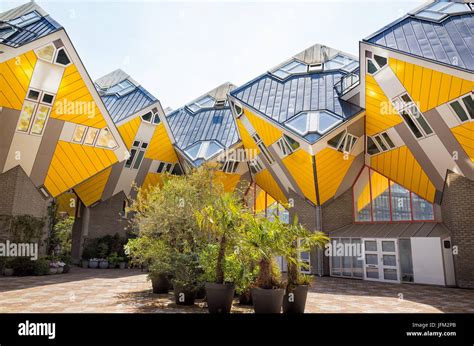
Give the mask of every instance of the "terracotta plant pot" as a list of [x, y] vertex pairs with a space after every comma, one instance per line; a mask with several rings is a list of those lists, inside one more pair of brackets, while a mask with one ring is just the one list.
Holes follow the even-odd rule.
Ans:
[[210, 313], [229, 313], [231, 309], [235, 290], [235, 284], [224, 284], [210, 283], [206, 283], [205, 286], [208, 308]]
[[285, 295], [283, 301], [283, 312], [291, 314], [292, 313], [296, 313], [300, 314], [304, 313], [309, 287], [308, 285], [301, 285], [303, 286], [298, 286]]
[[194, 304], [196, 297], [197, 290], [196, 289], [192, 289], [184, 288], [180, 286], [175, 284], [174, 287], [174, 291], [175, 301], [177, 305], [194, 305]]
[[285, 291], [284, 289], [270, 289], [252, 288], [251, 291], [254, 309], [255, 313], [281, 313], [282, 304]]
[[152, 279], [152, 283], [153, 293], [158, 294], [166, 294], [169, 292], [170, 284], [167, 275], [158, 275]]

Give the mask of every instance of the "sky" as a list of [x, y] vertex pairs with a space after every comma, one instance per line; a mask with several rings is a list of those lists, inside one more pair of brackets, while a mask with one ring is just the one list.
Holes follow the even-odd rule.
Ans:
[[[316, 43], [323, 44], [358, 56], [358, 42], [426, 1], [420, 0], [364, 0], [325, 0], [287, 1], [246, 0], [128, 1], [80, 1], [64, 0], [60, 1], [38, 0], [38, 4], [65, 28], [92, 79], [96, 79], [118, 68], [122, 69], [162, 102], [163, 107], [179, 108], [190, 101], [225, 82], [241, 85], [259, 76], [275, 66]], [[1, 0], [0, 12], [27, 2], [21, 1]]]

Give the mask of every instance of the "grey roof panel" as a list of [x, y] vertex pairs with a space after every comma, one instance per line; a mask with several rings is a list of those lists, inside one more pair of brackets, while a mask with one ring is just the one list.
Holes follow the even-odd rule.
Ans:
[[435, 22], [412, 16], [407, 16], [393, 23], [385, 28], [380, 32], [366, 39], [365, 41], [392, 49], [438, 62], [451, 66], [471, 71], [474, 71], [474, 13], [453, 15], [440, 22]]
[[16, 48], [35, 40], [45, 36], [62, 28], [57, 22], [48, 15], [39, 19], [39, 20], [19, 29], [16, 33], [9, 37], [5, 40], [1, 41], [0, 43]]

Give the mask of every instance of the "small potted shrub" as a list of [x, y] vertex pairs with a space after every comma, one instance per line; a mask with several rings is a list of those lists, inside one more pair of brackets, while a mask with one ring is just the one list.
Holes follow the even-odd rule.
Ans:
[[286, 233], [287, 237], [286, 243], [290, 245], [287, 247], [285, 257], [287, 262], [288, 280], [285, 294], [283, 302], [283, 313], [304, 313], [307, 296], [311, 281], [310, 277], [301, 273], [301, 268], [304, 268], [305, 264], [300, 259], [299, 253], [303, 251], [309, 251], [314, 247], [323, 247], [330, 239], [321, 232], [311, 232], [299, 223], [296, 215], [293, 222], [293, 224], [286, 225], [287, 231]]
[[52, 261], [54, 262], [50, 262], [49, 267], [50, 267], [49, 272], [51, 274], [57, 274], [58, 272], [59, 265], [58, 262]]
[[100, 269], [108, 269], [109, 267], [109, 263], [107, 259], [105, 258], [99, 258], [98, 261], [98, 265]]
[[272, 221], [265, 218], [248, 215], [246, 224], [244, 237], [249, 251], [255, 253], [258, 265], [258, 275], [253, 287], [251, 289], [251, 294], [255, 313], [281, 313], [284, 293], [283, 284], [280, 278], [280, 274], [274, 262], [274, 258], [282, 253], [282, 249], [286, 246], [284, 234], [285, 230], [283, 223], [277, 217]]
[[186, 253], [176, 253], [173, 257], [173, 267], [174, 277], [172, 280], [176, 305], [193, 305], [195, 301], [197, 292], [199, 285], [198, 278], [200, 274], [200, 269], [197, 256], [191, 252]]
[[97, 258], [90, 258], [88, 264], [89, 268], [98, 268], [99, 264], [99, 259]]
[[117, 267], [119, 262], [119, 257], [117, 253], [115, 252], [114, 252], [107, 258], [109, 265], [109, 269], [113, 269]]
[[43, 275], [47, 275], [50, 271], [50, 261], [45, 258], [40, 258], [36, 260], [34, 264], [33, 275], [39, 276]]
[[208, 308], [210, 313], [229, 313], [231, 309], [235, 290], [234, 280], [226, 274], [226, 258], [230, 251], [233, 251], [236, 242], [239, 238], [239, 230], [243, 223], [244, 207], [241, 201], [236, 195], [229, 193], [224, 193], [216, 198], [202, 210], [196, 213], [197, 219], [201, 230], [216, 240], [216, 247], [217, 251], [213, 265], [214, 273], [210, 278], [212, 281], [205, 283], [206, 293]]

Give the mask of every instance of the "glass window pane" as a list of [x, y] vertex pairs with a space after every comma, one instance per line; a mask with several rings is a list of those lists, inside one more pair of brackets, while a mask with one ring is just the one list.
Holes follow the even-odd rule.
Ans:
[[149, 122], [151, 121], [152, 113], [153, 112], [149, 112], [145, 114], [142, 117], [143, 120]]
[[97, 141], [97, 146], [109, 148], [111, 149], [116, 147], [116, 143], [112, 135], [109, 130], [106, 128], [101, 130]]
[[377, 143], [383, 151], [387, 151], [388, 149], [385, 145], [381, 139], [379, 135], [375, 136], [374, 135], [374, 139], [378, 142]]
[[379, 153], [379, 150], [375, 144], [371, 137], [367, 137], [367, 151], [369, 155], [373, 155]]
[[412, 255], [411, 248], [411, 241], [408, 237], [408, 239], [399, 239], [399, 256], [400, 260], [401, 280], [407, 282], [414, 282], [413, 269]]
[[465, 106], [468, 111], [469, 115], [471, 119], [474, 119], [474, 101], [472, 97], [473, 96], [467, 96], [462, 98], [463, 102]]
[[185, 149], [186, 154], [193, 160], [195, 160], [196, 159], [201, 147], [201, 144], [203, 143], [196, 143], [196, 144], [187, 149]]
[[426, 121], [424, 117], [418, 110], [414, 105], [410, 110], [414, 118], [422, 128], [426, 134], [430, 134], [434, 132]]
[[395, 145], [391, 139], [385, 131], [383, 134], [382, 132], [382, 135], [385, 140], [390, 147], [390, 148], [394, 148], [395, 146]]
[[453, 101], [455, 102], [450, 103], [450, 105], [458, 117], [461, 121], [465, 121], [468, 120], [468, 117], [465, 111], [458, 101]]
[[138, 169], [140, 166], [144, 156], [145, 153], [146, 152], [142, 150], [138, 152], [137, 159], [136, 158], [135, 162], [133, 166], [133, 169]]
[[414, 220], [433, 220], [434, 218], [433, 205], [427, 201], [417, 195], [413, 193], [412, 192], [412, 196], [413, 216]]
[[31, 131], [31, 133], [38, 135], [42, 135], [48, 116], [50, 111], [50, 107], [42, 105], [39, 105], [38, 109], [36, 113], [35, 117]]
[[366, 240], [364, 243], [365, 251], [377, 251], [377, 242], [375, 241], [370, 241]]
[[377, 55], [374, 55], [374, 58], [378, 65], [381, 67], [385, 66], [387, 63], [387, 58]]
[[423, 135], [414, 122], [409, 114], [405, 111], [404, 111], [400, 113], [403, 118], [408, 126], [416, 137], [418, 138], [422, 138], [423, 136]]
[[208, 159], [216, 154], [221, 150], [223, 149], [221, 146], [214, 142], [210, 142], [209, 144], [204, 158], [207, 159]]
[[[352, 256], [348, 256], [349, 254], [344, 252], [344, 256], [342, 258], [342, 275], [351, 277], [352, 275]], [[350, 238], [344, 238], [343, 237], [342, 242], [344, 246], [344, 249], [349, 248], [351, 243]]]
[[125, 167], [129, 168], [130, 167], [135, 156], [137, 152], [137, 150], [136, 149], [132, 149], [130, 153], [130, 157], [129, 158], [126, 162]]
[[392, 221], [407, 221], [411, 220], [410, 194], [409, 190], [408, 190], [401, 186], [397, 184], [392, 182], [391, 188], [392, 204]]
[[39, 97], [40, 92], [33, 90], [29, 90], [27, 98], [33, 100], [37, 101]]
[[366, 264], [375, 265], [379, 264], [378, 263], [378, 255], [374, 254], [366, 254]]
[[377, 68], [371, 60], [367, 60], [367, 66], [369, 74], [375, 74], [373, 73], [377, 72]]
[[366, 268], [366, 274], [367, 278], [376, 279], [380, 278], [379, 277], [378, 268]]
[[387, 280], [394, 280], [394, 281], [398, 280], [397, 274], [397, 270], [396, 269], [392, 269], [384, 268], [384, 279]]
[[382, 251], [385, 252], [395, 252], [395, 241], [382, 241]]
[[375, 171], [371, 171], [371, 187], [372, 191], [371, 198], [372, 196], [373, 221], [390, 221], [390, 212], [389, 189], [389, 184], [388, 179]]
[[371, 221], [371, 212], [370, 193], [369, 176], [369, 172], [368, 168], [364, 168], [355, 184], [353, 189], [354, 197], [354, 209], [355, 221], [364, 222]]
[[[319, 115], [319, 119], [317, 132], [324, 133], [333, 127], [337, 124], [341, 122], [341, 120], [337, 118], [326, 112], [320, 112]], [[313, 131], [313, 127], [309, 130]]]
[[78, 125], [77, 125], [74, 132], [73, 136], [72, 141], [78, 143], [82, 142], [85, 132], [87, 128], [86, 126]]
[[286, 125], [300, 134], [303, 135], [307, 134], [309, 130], [308, 125], [308, 114], [309, 113], [305, 112], [299, 115], [295, 118], [290, 120]]
[[98, 129], [94, 128], [89, 128], [87, 132], [86, 138], [85, 139], [84, 144], [91, 145], [93, 145], [96, 137], [99, 131]]
[[27, 132], [29, 128], [31, 121], [36, 105], [35, 103], [27, 101], [25, 101], [23, 107], [20, 117], [20, 119], [17, 130], [24, 132]]
[[341, 258], [340, 256], [336, 256], [336, 252], [338, 241], [335, 239], [332, 240], [332, 245], [334, 250], [332, 255], [331, 258], [331, 274], [336, 276], [340, 276], [341, 274]]
[[55, 49], [53, 45], [51, 44], [37, 50], [36, 52], [38, 56], [39, 57], [49, 62], [52, 62], [53, 57], [55, 53]]
[[394, 255], [383, 255], [383, 265], [390, 266], [396, 266], [396, 256]]
[[358, 253], [353, 253], [352, 262], [353, 272], [353, 276], [359, 278], [363, 277], [363, 259], [358, 255], [362, 255], [361, 243], [361, 239], [352, 239], [353, 249], [357, 249]]

